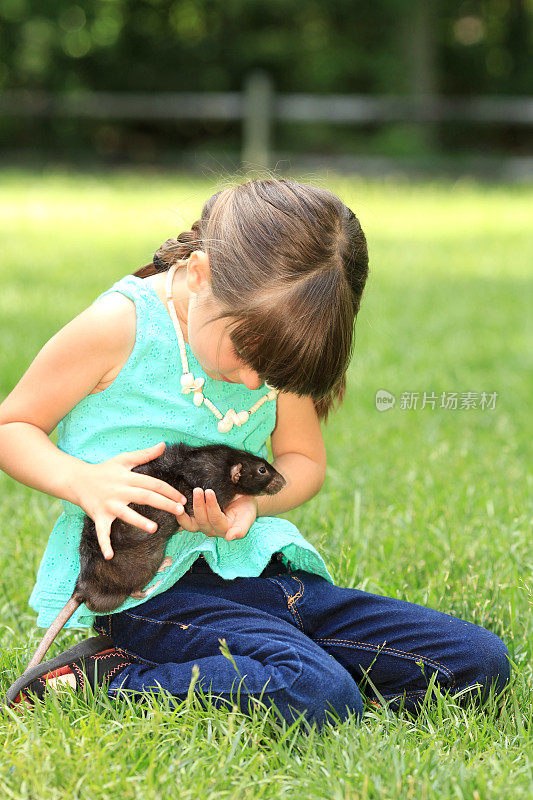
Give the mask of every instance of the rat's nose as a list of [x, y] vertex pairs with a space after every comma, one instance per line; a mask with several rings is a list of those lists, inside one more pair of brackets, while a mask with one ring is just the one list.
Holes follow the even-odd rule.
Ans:
[[265, 491], [269, 494], [274, 494], [281, 490], [286, 484], [286, 481], [282, 475], [278, 473], [278, 474], [273, 477], [267, 486]]

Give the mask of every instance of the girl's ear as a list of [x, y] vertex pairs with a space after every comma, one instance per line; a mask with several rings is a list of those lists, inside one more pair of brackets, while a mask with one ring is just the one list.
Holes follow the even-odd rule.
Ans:
[[241, 476], [242, 463], [234, 464], [231, 468], [231, 478], [234, 483], [238, 482]]
[[199, 294], [206, 291], [209, 292], [211, 287], [211, 278], [210, 267], [207, 253], [201, 250], [194, 250], [187, 260], [187, 268], [186, 283], [188, 290], [196, 294]]

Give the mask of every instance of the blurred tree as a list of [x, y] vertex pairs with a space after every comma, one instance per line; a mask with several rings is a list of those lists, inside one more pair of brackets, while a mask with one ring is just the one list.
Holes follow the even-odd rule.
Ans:
[[[327, 4], [314, 0], [111, 0], [0, 0], [1, 87], [67, 89], [79, 86], [104, 90], [241, 89], [243, 73], [259, 66], [271, 72], [280, 90], [392, 93], [412, 90], [433, 91], [435, 86], [458, 93], [531, 92], [532, 67], [529, 53], [532, 25], [532, 0], [381, 0], [378, 6], [373, 0], [335, 0]], [[399, 69], [405, 54], [405, 30], [414, 68]]]
[[[526, 94], [532, 91], [532, 63], [528, 53], [532, 27], [532, 0], [380, 0], [332, 0], [328, 4], [317, 0], [89, 0], [0, 0], [0, 87], [70, 91], [81, 89], [124, 91], [193, 91], [242, 90], [245, 75], [257, 67], [270, 73], [277, 91], [389, 94], [408, 93], [464, 95], [479, 94]], [[163, 124], [111, 122], [83, 121], [83, 126], [57, 121], [41, 124], [42, 141], [75, 141], [80, 145], [102, 142], [104, 147], [123, 147], [121, 130], [147, 139], [156, 135], [178, 146], [222, 136], [238, 142], [238, 126], [228, 123]], [[329, 133], [321, 126], [307, 126], [304, 137], [356, 142], [363, 131], [349, 134], [336, 128]], [[0, 140], [12, 139], [16, 123], [10, 122]]]

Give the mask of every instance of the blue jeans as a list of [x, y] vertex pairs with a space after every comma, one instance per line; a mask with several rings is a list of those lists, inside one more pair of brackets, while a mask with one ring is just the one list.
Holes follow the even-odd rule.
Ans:
[[[377, 702], [375, 692], [366, 675], [393, 709], [402, 703], [407, 710], [417, 711], [433, 672], [440, 689], [485, 697], [492, 682], [499, 692], [511, 677], [507, 648], [495, 634], [479, 626], [444, 613], [395, 599], [333, 585], [321, 576], [284, 566], [277, 553], [261, 575], [227, 580], [212, 572], [202, 555], [172, 587], [131, 610], [95, 617], [94, 629], [111, 636], [113, 643], [136, 660], [109, 679], [107, 693], [111, 698], [124, 691], [131, 696], [146, 689], [165, 690], [181, 701], [187, 696], [195, 663], [199, 669], [198, 683], [205, 693], [210, 688], [214, 707], [233, 701], [250, 714], [248, 696], [261, 697], [267, 707], [272, 700], [283, 717], [290, 723], [301, 713], [320, 728], [332, 709], [342, 721], [351, 713], [359, 717], [363, 710], [361, 688], [369, 701]], [[219, 649], [224, 638], [237, 668]]]

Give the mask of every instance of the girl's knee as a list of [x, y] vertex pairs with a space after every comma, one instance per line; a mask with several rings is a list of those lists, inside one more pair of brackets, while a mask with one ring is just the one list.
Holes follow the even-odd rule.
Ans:
[[348, 672], [344, 669], [345, 675], [341, 679], [340, 675], [335, 685], [329, 685], [324, 695], [325, 703], [324, 710], [325, 716], [329, 716], [328, 712], [334, 711], [342, 721], [346, 720], [348, 717], [353, 716], [359, 721], [363, 713], [363, 702], [361, 694], [354, 680]]
[[313, 664], [308, 669], [304, 668], [300, 677], [291, 687], [291, 696], [288, 700], [288, 704], [300, 713], [305, 709], [306, 713], [306, 719], [311, 723], [315, 720], [319, 728], [327, 721], [334, 722], [337, 717], [344, 721], [353, 715], [358, 721], [363, 713], [363, 702], [361, 694], [354, 680], [345, 668], [330, 656], [331, 664], [321, 662], [320, 666]]
[[486, 629], [479, 627], [477, 636], [473, 640], [469, 655], [468, 685], [478, 685], [481, 689], [482, 698], [486, 697], [492, 685], [497, 693], [503, 690], [510, 680], [511, 670], [508, 650], [505, 644], [497, 635]]

